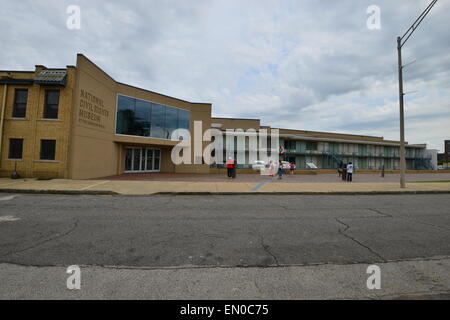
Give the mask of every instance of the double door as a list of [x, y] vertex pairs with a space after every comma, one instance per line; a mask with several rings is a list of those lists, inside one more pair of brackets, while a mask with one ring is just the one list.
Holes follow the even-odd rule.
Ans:
[[138, 148], [127, 147], [125, 150], [125, 173], [148, 172], [160, 172], [161, 158], [161, 150], [152, 148]]

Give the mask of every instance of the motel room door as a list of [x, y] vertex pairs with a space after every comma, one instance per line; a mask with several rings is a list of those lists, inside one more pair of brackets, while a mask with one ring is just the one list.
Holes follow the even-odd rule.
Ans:
[[161, 150], [152, 148], [144, 148], [127, 147], [125, 150], [125, 173], [151, 172], [160, 172], [161, 158]]

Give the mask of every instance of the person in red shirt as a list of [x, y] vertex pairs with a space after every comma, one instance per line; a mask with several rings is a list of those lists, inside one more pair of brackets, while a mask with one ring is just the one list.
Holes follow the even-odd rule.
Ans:
[[292, 175], [294, 174], [294, 170], [296, 169], [295, 163], [293, 162], [291, 162], [290, 165], [290, 174]]
[[227, 161], [227, 175], [230, 179], [232, 176], [234, 165], [234, 161], [230, 156]]

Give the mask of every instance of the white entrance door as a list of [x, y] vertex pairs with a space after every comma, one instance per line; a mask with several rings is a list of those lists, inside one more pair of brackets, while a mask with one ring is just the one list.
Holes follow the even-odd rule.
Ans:
[[126, 147], [125, 150], [125, 173], [148, 172], [160, 172], [161, 150], [152, 148], [144, 148]]

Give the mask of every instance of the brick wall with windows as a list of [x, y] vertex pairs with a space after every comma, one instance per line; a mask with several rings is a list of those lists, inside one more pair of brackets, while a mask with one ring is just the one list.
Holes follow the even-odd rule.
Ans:
[[28, 97], [28, 89], [15, 89], [15, 95], [13, 108], [12, 117], [15, 118], [26, 118], [26, 112]]
[[[33, 83], [27, 84], [7, 84], [7, 89], [2, 144], [0, 152], [0, 176], [5, 177], [10, 176], [16, 165], [17, 171], [23, 177], [68, 178], [68, 155], [71, 123], [72, 116], [73, 92], [75, 83], [76, 69], [72, 67], [67, 67], [67, 81], [65, 86], [52, 86]], [[0, 71], [0, 78], [5, 77], [22, 80], [32, 80], [46, 67], [36, 66], [35, 71], [23, 72], [12, 72]], [[41, 140], [55, 140], [55, 149], [54, 160], [41, 160]], [[19, 141], [22, 141], [22, 159], [10, 158], [11, 155], [18, 155]], [[0, 84], [0, 104], [2, 100], [5, 84]]]
[[23, 158], [23, 139], [14, 139], [14, 138], [9, 140], [9, 149], [8, 158], [12, 160], [22, 160]]

